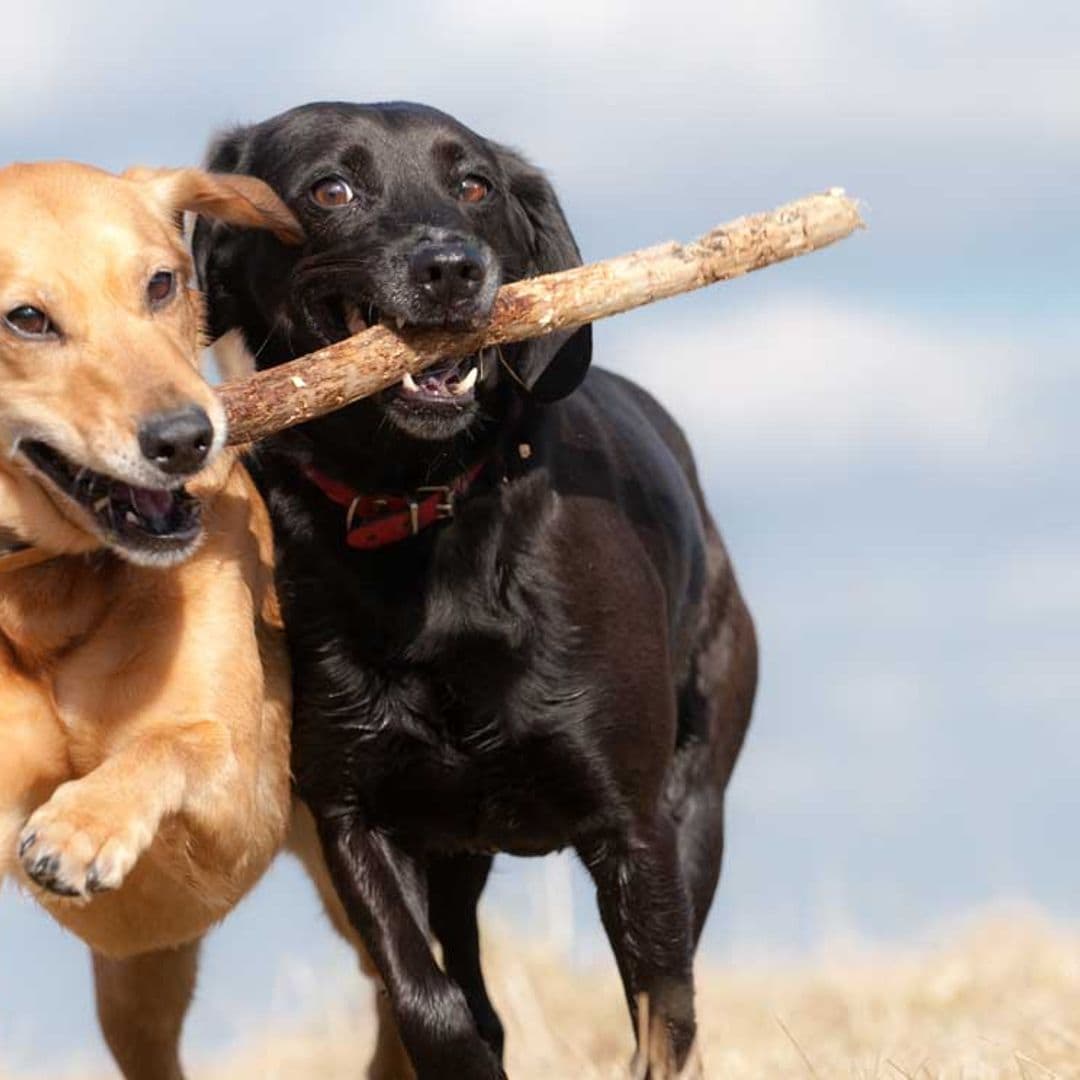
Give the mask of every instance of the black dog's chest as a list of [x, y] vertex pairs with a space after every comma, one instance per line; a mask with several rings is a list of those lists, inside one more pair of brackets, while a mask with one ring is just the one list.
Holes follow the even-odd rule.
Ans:
[[[536, 854], [566, 845], [593, 813], [592, 784], [569, 751], [577, 716], [557, 705], [544, 715], [530, 712], [529, 703], [507, 687], [499, 708], [492, 711], [488, 689], [474, 693], [459, 671], [441, 671], [435, 667], [370, 673], [378, 688], [366, 698], [363, 713], [336, 728], [336, 741], [343, 759], [349, 762], [343, 801], [359, 810], [370, 824], [398, 835], [412, 846], [434, 850], [505, 851], [521, 854]], [[324, 720], [317, 739], [324, 744], [328, 733]], [[462, 659], [454, 656], [455, 670]]]
[[369, 793], [369, 812], [373, 823], [406, 836], [416, 846], [440, 850], [507, 851], [520, 854], [542, 853], [568, 844], [588, 802], [586, 785], [579, 785], [566, 769], [566, 755], [555, 750], [563, 741], [556, 730], [519, 737], [509, 736], [497, 717], [483, 730], [467, 729], [464, 739], [452, 729], [435, 732], [432, 740], [401, 740], [402, 760], [384, 759]]
[[[483, 546], [497, 542], [481, 526], [483, 508], [478, 506], [466, 531], [458, 521], [444, 531], [438, 552], [389, 578], [401, 586], [393, 595], [369, 581], [338, 580], [348, 591], [331, 596], [323, 583], [310, 579], [286, 596], [288, 610], [313, 605], [320, 616], [311, 622], [286, 611], [286, 624], [292, 617], [295, 703], [294, 766], [300, 793], [311, 805], [358, 812], [372, 824], [434, 850], [501, 850], [529, 854], [564, 846], [595, 816], [596, 780], [575, 741], [587, 726], [594, 699], [580, 688], [588, 681], [573, 654], [573, 635], [549, 582], [536, 576], [529, 560], [503, 559]], [[475, 558], [487, 561], [486, 573], [471, 564]]]

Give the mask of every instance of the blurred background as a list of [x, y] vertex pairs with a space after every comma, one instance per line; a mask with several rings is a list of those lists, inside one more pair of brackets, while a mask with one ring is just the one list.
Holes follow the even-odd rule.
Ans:
[[[984, 907], [1021, 900], [1066, 920], [1080, 915], [1080, 868], [1074, 837], [1080, 800], [1080, 558], [1076, 418], [1080, 376], [1075, 239], [1080, 153], [1080, 7], [1060, 0], [1018, 6], [1005, 0], [736, 0], [730, 3], [547, 0], [531, 5], [452, 0], [325, 5], [190, 0], [183, 6], [42, 0], [6, 13], [0, 100], [0, 161], [69, 157], [108, 166], [197, 163], [212, 131], [315, 99], [420, 100], [448, 110], [481, 133], [519, 147], [551, 173], [587, 260], [698, 233], [726, 219], [837, 184], [864, 200], [869, 230], [828, 251], [597, 326], [597, 361], [647, 384], [689, 429], [714, 513], [729, 543], [762, 640], [762, 680], [753, 727], [730, 793], [726, 870], [702, 948], [720, 964], [748, 957], [806, 955], [837, 937], [917, 941]], [[285, 860], [212, 938], [186, 1044], [208, 1052], [311, 1009], [352, 971], [297, 867]], [[101, 1063], [85, 950], [10, 889], [0, 895], [0, 1064], [49, 1076], [74, 1059]], [[566, 858], [524, 863], [498, 860], [485, 912], [584, 957], [606, 955], [586, 878]]]

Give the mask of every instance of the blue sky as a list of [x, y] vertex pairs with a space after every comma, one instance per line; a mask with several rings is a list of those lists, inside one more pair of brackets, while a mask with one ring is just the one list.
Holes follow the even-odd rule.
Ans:
[[[212, 130], [317, 98], [424, 100], [523, 150], [552, 173], [587, 259], [671, 238], [687, 239], [730, 217], [837, 184], [865, 200], [870, 230], [825, 253], [606, 323], [598, 329], [597, 361], [642, 380], [683, 420], [697, 448], [709, 498], [730, 545], [762, 638], [762, 686], [750, 740], [731, 791], [728, 859], [705, 945], [718, 959], [815, 948], [837, 932], [916, 939], [972, 909], [1020, 898], [1068, 918], [1080, 916], [1080, 865], [1075, 856], [1080, 750], [1080, 521], [1075, 404], [1080, 396], [1075, 240], [1080, 151], [1080, 10], [1074, 4], [915, 0], [761, 0], [720, 5], [678, 2], [370, 3], [298, 10], [293, 4], [185, 4], [183, 12], [96, 0], [76, 7], [46, 1], [18, 13], [0, 75], [0, 160], [69, 157], [114, 166], [195, 162]], [[297, 974], [348, 970], [300, 875], [285, 862], [213, 939], [189, 1042], [206, 1048], [253, 1031], [260, 1017], [319, 997], [296, 989]], [[0, 1057], [42, 1074], [72, 1053], [97, 1054], [84, 952], [10, 891], [0, 897]], [[561, 885], [558, 874], [504, 862], [488, 910], [525, 923], [545, 914], [536, 897]], [[595, 951], [596, 922], [584, 881], [572, 879], [580, 951]]]

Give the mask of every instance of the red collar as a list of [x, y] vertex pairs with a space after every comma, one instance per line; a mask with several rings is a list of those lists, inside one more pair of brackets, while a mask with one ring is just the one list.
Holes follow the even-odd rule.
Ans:
[[417, 488], [413, 495], [364, 495], [347, 485], [328, 476], [312, 465], [302, 466], [303, 474], [333, 502], [347, 509], [345, 525], [347, 546], [367, 550], [376, 549], [414, 536], [437, 521], [454, 517], [456, 497], [465, 494], [486, 466], [487, 460], [481, 460], [449, 484]]

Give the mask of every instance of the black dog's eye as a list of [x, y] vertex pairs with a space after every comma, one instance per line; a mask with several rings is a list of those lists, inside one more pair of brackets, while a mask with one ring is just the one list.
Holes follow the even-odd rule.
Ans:
[[173, 295], [175, 291], [175, 275], [169, 270], [159, 270], [152, 275], [147, 286], [147, 295], [151, 308], [157, 309], [163, 306]]
[[458, 182], [455, 192], [457, 198], [461, 201], [475, 204], [483, 201], [491, 193], [491, 185], [482, 177], [475, 175], [468, 175]]
[[346, 181], [336, 176], [331, 176], [317, 181], [311, 189], [311, 196], [318, 205], [330, 209], [342, 207], [353, 201], [354, 197], [354, 192]]
[[6, 313], [4, 317], [5, 323], [18, 334], [23, 337], [32, 338], [45, 338], [58, 336], [57, 328], [46, 314], [39, 309], [29, 305], [22, 305]]

